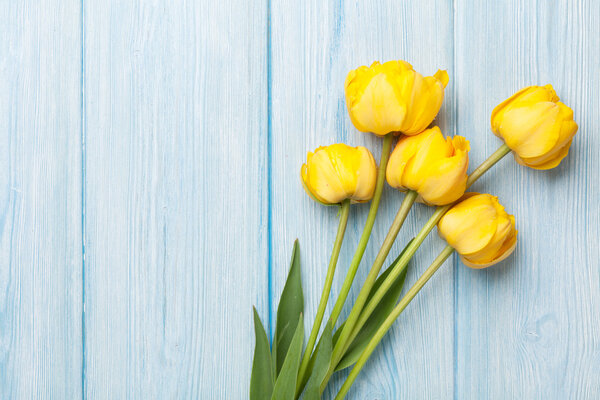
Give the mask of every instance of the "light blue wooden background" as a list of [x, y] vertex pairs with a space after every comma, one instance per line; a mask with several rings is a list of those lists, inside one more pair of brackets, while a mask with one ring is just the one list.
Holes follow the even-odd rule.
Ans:
[[[315, 205], [303, 192], [297, 175], [308, 149], [338, 141], [370, 147], [379, 159], [380, 139], [355, 131], [346, 114], [343, 93], [344, 76], [351, 68], [377, 60], [406, 59], [425, 75], [446, 68], [451, 78], [438, 122], [447, 134], [461, 133], [471, 141], [473, 167], [500, 145], [488, 129], [492, 107], [524, 85], [552, 83], [564, 102], [572, 107], [580, 127], [568, 159], [550, 173], [529, 170], [506, 158], [475, 189], [494, 192], [517, 218], [521, 241], [513, 258], [496, 268], [478, 272], [463, 267], [456, 258], [448, 262], [405, 312], [359, 378], [349, 397], [357, 399], [600, 399], [600, 160], [600, 4], [595, 1], [434, 1], [150, 0], [141, 2], [112, 0], [1, 0], [0, 7], [0, 399], [108, 399], [242, 399], [247, 397], [253, 342], [251, 307], [254, 303], [272, 332], [274, 309], [285, 279], [293, 238], [300, 237], [308, 322], [313, 318], [336, 225], [336, 210]], [[357, 281], [362, 281], [402, 196], [386, 187], [379, 217]], [[333, 290], [336, 296], [366, 216], [367, 206], [354, 206]], [[412, 283], [443, 245], [434, 234], [420, 250], [407, 280]], [[393, 252], [416, 233], [432, 209], [416, 205]], [[340, 375], [325, 396], [329, 397], [344, 378]]]

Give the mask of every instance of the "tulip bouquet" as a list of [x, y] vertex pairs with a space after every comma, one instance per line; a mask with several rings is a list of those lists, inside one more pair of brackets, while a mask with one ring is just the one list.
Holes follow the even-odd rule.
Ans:
[[[301, 168], [301, 181], [308, 195], [319, 203], [340, 207], [338, 228], [314, 322], [304, 347], [303, 295], [301, 283], [298, 244], [294, 244], [290, 269], [279, 303], [272, 347], [258, 315], [254, 312], [256, 342], [250, 388], [250, 400], [319, 399], [334, 372], [353, 367], [335, 399], [343, 399], [378, 344], [408, 304], [455, 250], [466, 266], [479, 269], [491, 266], [507, 258], [516, 247], [517, 237], [515, 218], [507, 213], [496, 196], [464, 192], [489, 169], [511, 151], [519, 164], [541, 170], [556, 167], [567, 154], [577, 129], [572, 110], [560, 101], [551, 85], [525, 87], [497, 106], [491, 114], [491, 130], [505, 142], [485, 161], [468, 175], [470, 143], [462, 136], [445, 137], [439, 127], [431, 125], [441, 107], [449, 76], [444, 70], [425, 78], [404, 61], [391, 61], [383, 64], [376, 62], [369, 67], [363, 66], [349, 73], [345, 83], [345, 96], [350, 119], [358, 131], [374, 133], [384, 139], [378, 167], [369, 149], [339, 143], [321, 147], [308, 153], [306, 162]], [[386, 179], [389, 185], [405, 193], [404, 198], [346, 320], [337, 326], [338, 320], [349, 293], [371, 234]], [[371, 201], [365, 226], [331, 314], [322, 327], [351, 204]], [[409, 290], [400, 299], [409, 262], [423, 241], [437, 224], [439, 235], [448, 243]], [[415, 200], [436, 207], [421, 230], [387, 268], [383, 268], [389, 252]], [[397, 142], [392, 152], [392, 141], [397, 137]]]

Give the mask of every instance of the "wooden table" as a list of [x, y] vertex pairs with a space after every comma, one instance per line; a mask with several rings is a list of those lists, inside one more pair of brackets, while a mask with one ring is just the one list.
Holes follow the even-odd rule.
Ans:
[[[488, 128], [492, 107], [525, 85], [552, 83], [563, 102], [572, 107], [580, 127], [568, 157], [558, 168], [544, 173], [521, 167], [508, 157], [473, 188], [496, 194], [517, 219], [520, 241], [514, 256], [493, 270], [468, 270], [454, 256], [404, 313], [358, 379], [349, 399], [600, 399], [600, 3], [593, 1], [437, 1], [147, 0], [7, 0], [0, 3], [0, 399], [175, 399], [247, 399], [253, 339], [251, 305], [255, 305], [272, 333], [275, 307], [286, 275], [293, 239], [300, 238], [308, 326], [314, 315], [336, 226], [336, 209], [319, 206], [303, 193], [298, 172], [308, 150], [338, 141], [369, 147], [379, 159], [381, 139], [356, 131], [348, 118], [342, 88], [348, 70], [375, 60], [405, 59], [426, 75], [445, 68], [451, 77], [437, 122], [445, 133], [465, 135], [471, 142], [471, 167], [477, 165], [501, 143]], [[362, 282], [403, 195], [388, 187], [357, 282]], [[333, 291], [336, 296], [364, 223], [368, 206], [353, 206]], [[406, 282], [411, 284], [444, 245], [432, 234], [413, 262]], [[412, 212], [392, 253], [417, 232], [432, 209], [418, 204]], [[340, 373], [324, 396], [328, 399], [344, 378]]]

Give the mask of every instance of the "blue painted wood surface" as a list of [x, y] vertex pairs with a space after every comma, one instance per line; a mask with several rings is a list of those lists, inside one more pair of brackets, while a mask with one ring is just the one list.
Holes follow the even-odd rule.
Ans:
[[[470, 399], [595, 399], [600, 397], [600, 160], [600, 52], [600, 4], [593, 1], [387, 1], [361, 2], [204, 0], [199, 2], [155, 0], [140, 2], [103, 1], [0, 1], [0, 399], [42, 398], [169, 398], [246, 399], [253, 344], [251, 309], [253, 303], [272, 332], [275, 307], [284, 282], [294, 237], [300, 238], [308, 331], [315, 312], [336, 227], [336, 210], [317, 205], [304, 194], [297, 176], [307, 150], [338, 141], [369, 147], [379, 159], [381, 139], [355, 131], [346, 114], [342, 85], [348, 70], [375, 60], [405, 59], [426, 75], [447, 68], [451, 79], [438, 123], [446, 133], [465, 135], [471, 142], [471, 166], [477, 165], [501, 143], [488, 130], [492, 107], [525, 85], [552, 83], [563, 101], [572, 107], [580, 129], [568, 158], [556, 170], [541, 172], [525, 169], [507, 157], [475, 186], [475, 190], [494, 192], [517, 218], [520, 237], [516, 253], [499, 267], [484, 271], [467, 270], [455, 256], [441, 269], [401, 317], [356, 382], [349, 399], [441, 398]], [[357, 282], [362, 282], [403, 195], [386, 187], [381, 209]], [[337, 295], [365, 220], [368, 205], [353, 206], [332, 294]], [[433, 233], [418, 252], [406, 282], [412, 283], [442, 247], [442, 241]], [[418, 204], [412, 211], [393, 252], [418, 231], [432, 209]], [[329, 399], [345, 377], [336, 375], [325, 396]]]

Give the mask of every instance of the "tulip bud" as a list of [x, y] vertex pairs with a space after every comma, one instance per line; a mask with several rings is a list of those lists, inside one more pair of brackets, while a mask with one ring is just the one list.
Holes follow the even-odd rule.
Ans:
[[364, 202], [369, 200], [373, 197], [377, 173], [377, 167], [374, 159], [369, 150], [362, 146], [352, 147], [345, 144], [334, 144], [329, 146], [317, 148], [314, 152], [308, 152], [306, 163], [302, 165], [301, 176], [304, 188], [310, 196], [321, 203], [329, 205], [339, 203], [346, 199], [350, 199], [354, 202]]
[[496, 107], [492, 112], [491, 123], [494, 134], [504, 140], [506, 144], [514, 153], [516, 161], [521, 164], [536, 169], [544, 170], [556, 167], [568, 153], [573, 137], [577, 133], [578, 126], [573, 120], [573, 110], [558, 100], [559, 99], [551, 85], [544, 86], [532, 86], [522, 89]]
[[387, 166], [386, 175], [387, 182], [392, 186], [403, 191], [408, 189], [416, 191], [426, 203], [437, 205], [445, 205], [457, 200], [463, 195], [466, 188], [468, 163], [469, 142], [463, 136], [444, 137], [438, 127], [434, 127], [414, 136], [405, 136], [401, 137], [391, 155]]
[[347, 107], [352, 121], [355, 127], [362, 132], [372, 132], [382, 137], [391, 132], [400, 132], [407, 135], [413, 135], [422, 131], [433, 121], [441, 106], [444, 95], [444, 89], [448, 82], [448, 75], [446, 71], [440, 70], [433, 76], [424, 77], [413, 69], [409, 63], [402, 61], [390, 61], [383, 64], [375, 62], [369, 67], [363, 66], [349, 72], [345, 82], [345, 91]]
[[447, 241], [459, 254], [464, 264], [470, 267], [479, 269], [491, 266], [507, 258], [515, 250], [517, 235], [514, 216], [507, 214], [504, 208], [498, 201], [497, 197], [486, 194], [469, 193], [463, 200], [452, 207], [441, 219], [438, 224], [439, 235]]

